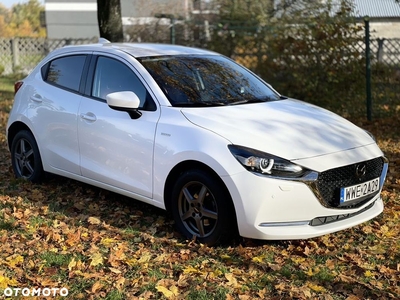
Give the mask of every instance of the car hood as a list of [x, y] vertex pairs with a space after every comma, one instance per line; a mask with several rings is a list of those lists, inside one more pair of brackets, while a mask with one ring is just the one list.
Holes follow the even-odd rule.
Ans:
[[245, 146], [269, 153], [290, 160], [303, 159], [337, 152], [355, 148], [375, 143], [368, 133], [340, 116], [321, 108], [298, 100], [289, 99], [278, 101], [207, 108], [182, 108], [182, 113], [189, 121], [199, 126], [214, 132], [229, 140], [232, 144]]

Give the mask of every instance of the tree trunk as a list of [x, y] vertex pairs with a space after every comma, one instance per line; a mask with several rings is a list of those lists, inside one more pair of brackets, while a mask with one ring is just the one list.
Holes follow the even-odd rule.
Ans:
[[121, 11], [121, 5], [120, 0], [97, 0], [97, 12], [98, 22], [100, 37], [104, 38], [112, 42], [123, 42], [123, 33]]

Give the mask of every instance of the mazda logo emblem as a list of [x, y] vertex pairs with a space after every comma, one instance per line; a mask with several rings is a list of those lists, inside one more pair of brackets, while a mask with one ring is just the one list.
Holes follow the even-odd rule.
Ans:
[[360, 181], [366, 174], [366, 165], [364, 164], [360, 164], [356, 166], [356, 170], [355, 172], [356, 176]]

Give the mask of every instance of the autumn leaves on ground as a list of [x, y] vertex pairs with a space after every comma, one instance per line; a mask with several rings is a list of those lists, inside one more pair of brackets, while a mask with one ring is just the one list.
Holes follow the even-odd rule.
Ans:
[[0, 298], [6, 298], [4, 291], [16, 288], [68, 289], [68, 299], [310, 299], [400, 299], [400, 163], [400, 117], [377, 119], [371, 122], [352, 120], [369, 130], [377, 137], [380, 146], [390, 160], [390, 168], [383, 194], [385, 205], [384, 213], [372, 221], [344, 231], [309, 240], [265, 242], [246, 239], [226, 245], [211, 248], [192, 241], [184, 241], [175, 231], [171, 218], [163, 211], [91, 186], [55, 176], [40, 185], [35, 185], [13, 177], [9, 155], [5, 143], [5, 125], [12, 102], [12, 86], [3, 84], [3, 90], [0, 94], [0, 270]]

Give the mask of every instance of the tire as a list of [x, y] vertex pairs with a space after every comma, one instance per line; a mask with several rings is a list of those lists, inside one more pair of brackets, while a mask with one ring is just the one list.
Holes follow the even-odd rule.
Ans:
[[36, 142], [33, 136], [28, 130], [23, 130], [18, 132], [12, 141], [11, 148], [11, 154], [12, 166], [15, 174], [17, 178], [23, 178], [35, 183], [40, 182], [42, 179], [44, 174], [42, 162], [39, 150]]
[[186, 238], [190, 239], [194, 238], [201, 243], [211, 246], [224, 241], [232, 237], [232, 233], [236, 232], [237, 224], [232, 220], [236, 220], [231, 199], [227, 191], [221, 185], [219, 180], [217, 180], [207, 172], [200, 170], [192, 170], [184, 173], [178, 178], [172, 192], [172, 204], [171, 208], [173, 217], [177, 228]]

